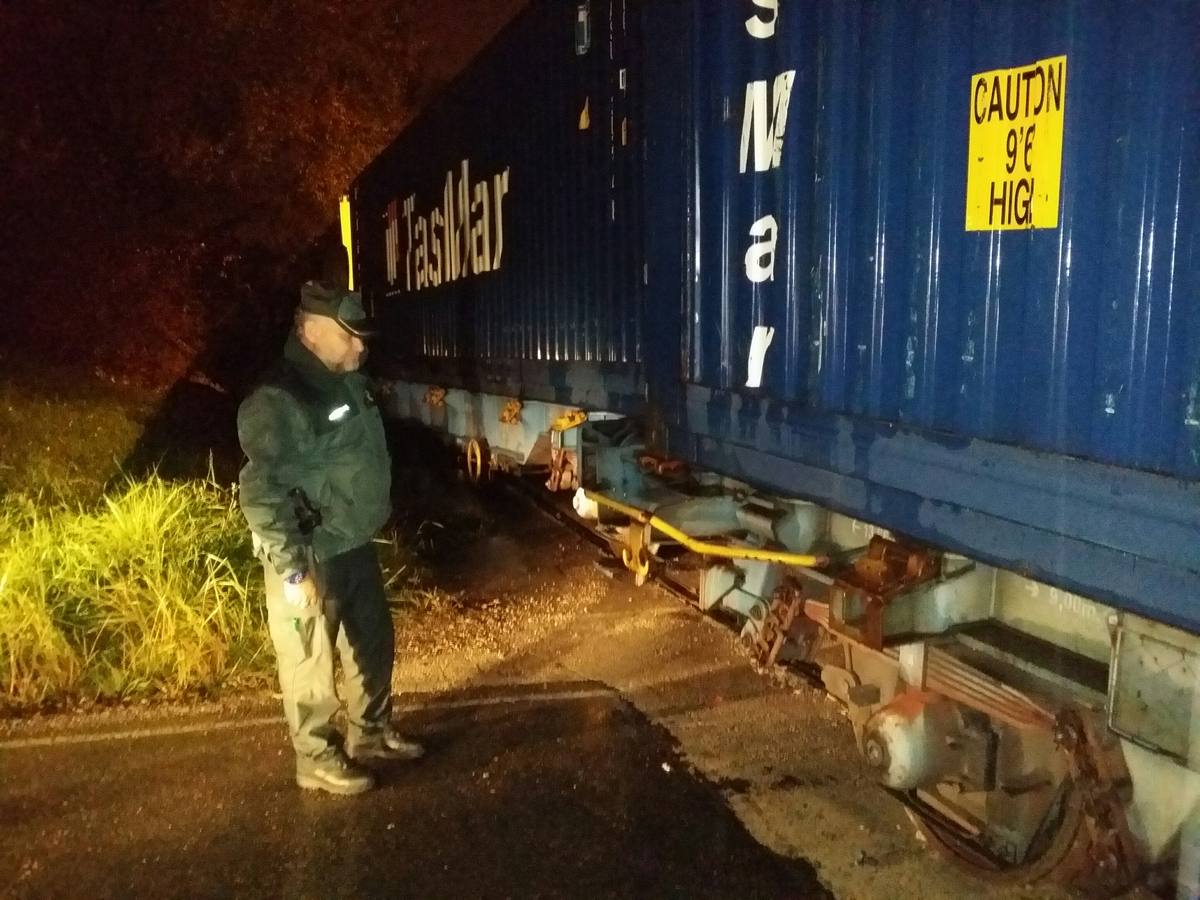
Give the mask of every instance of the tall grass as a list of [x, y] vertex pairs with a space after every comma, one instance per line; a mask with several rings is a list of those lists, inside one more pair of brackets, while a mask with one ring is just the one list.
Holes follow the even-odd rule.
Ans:
[[0, 705], [26, 706], [69, 698], [119, 698], [150, 694], [173, 697], [262, 678], [272, 667], [259, 572], [233, 491], [210, 480], [173, 482], [153, 476], [126, 484], [91, 507], [72, 506], [40, 496], [10, 495], [0, 499]]

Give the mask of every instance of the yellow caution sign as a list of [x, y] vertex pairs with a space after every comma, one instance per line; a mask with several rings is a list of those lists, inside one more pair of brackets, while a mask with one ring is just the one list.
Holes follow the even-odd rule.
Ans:
[[1067, 58], [1064, 54], [1020, 67], [973, 74], [970, 89], [970, 112], [965, 225], [967, 231], [1057, 228], [1066, 94]]

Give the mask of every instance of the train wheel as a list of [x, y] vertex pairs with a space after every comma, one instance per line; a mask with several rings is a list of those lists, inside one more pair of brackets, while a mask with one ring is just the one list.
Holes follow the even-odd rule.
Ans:
[[486, 440], [482, 439], [471, 438], [466, 445], [465, 454], [466, 473], [473, 484], [478, 484], [489, 475], [491, 466], [490, 453]]
[[906, 813], [928, 845], [957, 867], [996, 883], [1018, 885], [1048, 881], [1081, 891], [1088, 897], [1109, 897], [1129, 886], [1098, 871], [1093, 859], [1091, 834], [1086, 821], [1082, 793], [1068, 780], [1059, 800], [1047, 814], [1024, 860], [1014, 864], [1003, 862], [987, 853], [951, 823], [911, 805], [906, 805]]

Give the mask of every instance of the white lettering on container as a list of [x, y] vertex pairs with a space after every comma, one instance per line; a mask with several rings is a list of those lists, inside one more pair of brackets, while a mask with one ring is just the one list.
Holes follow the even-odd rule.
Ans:
[[[472, 182], [469, 161], [463, 159], [458, 169], [447, 172], [439, 203], [422, 216], [416, 213], [417, 196], [412, 194], [402, 200], [399, 211], [405, 222], [403, 251], [405, 266], [404, 291], [413, 292], [453, 282], [462, 278], [498, 270], [502, 263], [504, 244], [503, 201], [509, 191], [509, 168]], [[396, 201], [386, 206], [385, 255], [388, 286], [395, 287], [399, 279], [400, 242], [402, 238]]]
[[752, 0], [754, 5], [771, 13], [769, 20], [764, 20], [759, 12], [746, 20], [745, 24], [748, 34], [757, 39], [766, 39], [774, 36], [776, 21], [778, 17], [778, 0]]
[[754, 172], [765, 172], [780, 165], [790, 96], [795, 76], [795, 69], [778, 74], [773, 83], [770, 106], [768, 106], [767, 85], [766, 80], [754, 81], [747, 84], [741, 141], [739, 173], [746, 173], [751, 146], [754, 153]]
[[764, 239], [752, 243], [745, 253], [744, 262], [746, 277], [754, 284], [774, 279], [774, 268], [775, 264], [778, 226], [774, 215], [767, 215], [754, 222], [749, 229], [750, 237]]

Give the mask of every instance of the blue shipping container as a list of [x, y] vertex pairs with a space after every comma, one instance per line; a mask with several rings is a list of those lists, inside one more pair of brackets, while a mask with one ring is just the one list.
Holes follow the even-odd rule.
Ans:
[[[661, 156], [685, 170], [678, 207], [686, 208], [683, 316], [684, 378], [658, 392], [673, 413], [664, 444], [678, 455], [1092, 596], [1196, 629], [1200, 624], [1198, 441], [1195, 402], [1200, 365], [1200, 261], [1196, 226], [1200, 207], [1200, 8], [1191, 3], [938, 3], [773, 4], [690, 4], [686, 24], [673, 23], [690, 86], [689, 101], [665, 128], [680, 147]], [[1046, 186], [1001, 205], [972, 209], [973, 179], [988, 182], [998, 200], [1024, 176]], [[993, 221], [967, 221], [980, 210]]]
[[547, 2], [535, 3], [355, 183], [359, 279], [390, 328], [389, 371], [400, 378], [649, 415], [653, 440], [668, 453], [1092, 596], [1199, 631], [1200, 394], [1200, 6], [1191, 2], [728, 2]]
[[[1200, 205], [1200, 16], [1195, 3], [924, 3], [782, 4], [769, 37], [752, 37], [753, 3], [695, 4], [691, 11], [693, 283], [688, 299], [688, 381], [721, 390], [743, 387], [750, 336], [756, 324], [776, 328], [761, 384], [773, 399], [1194, 478], [1200, 473], [1200, 304], [1200, 258], [1195, 226]], [[1061, 106], [1061, 153], [1036, 166], [1030, 177], [1059, 180], [1056, 227], [968, 231], [965, 226], [971, 119], [987, 106], [993, 80], [976, 75], [999, 70], [1003, 104], [1019, 113], [1003, 122], [1018, 132], [1049, 124], [1025, 113], [1042, 98]], [[748, 85], [776, 94], [770, 112], [778, 113], [782, 73], [790, 84], [775, 164], [760, 172], [741, 163]], [[742, 262], [749, 225], [769, 214], [778, 222], [779, 256], [770, 282], [749, 283]]]
[[391, 339], [381, 353], [391, 375], [552, 399], [560, 394], [573, 402], [600, 401], [628, 410], [645, 399], [641, 380], [643, 283], [639, 151], [632, 137], [628, 66], [640, 54], [620, 3], [589, 17], [578, 30], [575, 4], [543, 2], [524, 13], [363, 172], [352, 187], [359, 279]]

